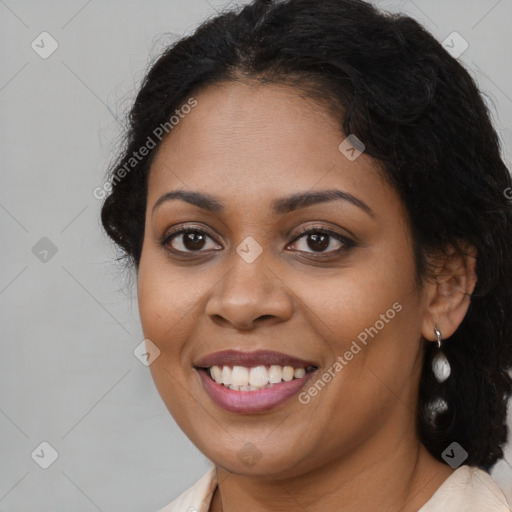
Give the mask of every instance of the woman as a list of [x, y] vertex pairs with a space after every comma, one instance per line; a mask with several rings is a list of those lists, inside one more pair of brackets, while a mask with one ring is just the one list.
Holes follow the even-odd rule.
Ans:
[[151, 68], [132, 108], [126, 148], [110, 172], [111, 193], [103, 205], [102, 224], [136, 270], [140, 316], [155, 383], [168, 409], [188, 437], [214, 463], [211, 471], [162, 511], [419, 511], [511, 511], [509, 504], [488, 474], [507, 440], [506, 407], [512, 386], [507, 370], [512, 366], [512, 207], [506, 195], [512, 184], [490, 118], [473, 80], [430, 34], [409, 17], [385, 14], [361, 0], [257, 0], [242, 8], [217, 16], [168, 49]]

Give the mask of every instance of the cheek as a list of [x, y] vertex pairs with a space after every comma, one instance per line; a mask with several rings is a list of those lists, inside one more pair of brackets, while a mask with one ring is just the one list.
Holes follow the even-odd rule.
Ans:
[[[212, 289], [219, 278], [206, 268], [200, 271], [197, 267], [180, 267], [170, 265], [166, 255], [157, 250], [146, 249], [141, 258], [138, 275], [137, 287], [139, 314], [144, 337], [152, 341], [160, 349], [160, 356], [149, 366], [159, 389], [159, 381], [173, 379], [166, 374], [172, 369], [173, 377], [182, 381], [191, 377], [193, 373], [191, 364], [192, 350], [195, 354], [205, 352], [198, 344], [207, 343], [208, 339], [204, 336], [193, 336], [204, 321], [204, 311]], [[188, 341], [194, 338], [194, 346]]]
[[191, 400], [183, 383], [191, 376], [186, 373], [192, 369], [182, 365], [184, 346], [194, 320], [190, 310], [191, 306], [190, 296], [192, 287], [186, 286], [178, 279], [173, 279], [166, 270], [166, 266], [153, 254], [143, 251], [139, 267], [137, 279], [137, 289], [139, 313], [144, 337], [156, 345], [161, 352], [149, 367], [155, 385], [162, 399], [172, 416], [179, 420], [187, 417], [186, 406]]
[[377, 247], [356, 252], [345, 267], [330, 274], [289, 272], [286, 279], [290, 287], [307, 307], [304, 312], [314, 312], [310, 320], [320, 326], [324, 326], [327, 336], [340, 336], [344, 339], [353, 338], [378, 322], [378, 328], [387, 327], [396, 322], [397, 309], [402, 309], [407, 304], [411, 304], [413, 309], [418, 306], [414, 264], [408, 248], [399, 246], [392, 251]]
[[155, 251], [143, 251], [138, 272], [137, 289], [139, 312], [144, 335], [149, 338], [154, 338], [157, 344], [168, 340], [172, 342], [176, 337], [177, 332], [182, 330], [182, 326], [188, 322], [191, 313], [200, 301], [203, 292], [194, 278], [194, 272], [189, 270], [185, 272], [178, 269], [173, 270], [165, 259]]
[[331, 387], [344, 395], [347, 400], [372, 404], [377, 396], [384, 398], [390, 393], [399, 392], [408, 383], [412, 385], [418, 370], [417, 362], [420, 351], [420, 335], [422, 322], [421, 295], [416, 285], [415, 269], [410, 247], [404, 243], [387, 250], [378, 249], [363, 256], [345, 269], [329, 278], [319, 280], [297, 275], [293, 289], [302, 289], [301, 298], [307, 307], [303, 310], [309, 317], [309, 322], [316, 326], [316, 332], [330, 350], [327, 360], [330, 369], [339, 356], [343, 358], [342, 364], [334, 373], [341, 376], [334, 379], [338, 384]]

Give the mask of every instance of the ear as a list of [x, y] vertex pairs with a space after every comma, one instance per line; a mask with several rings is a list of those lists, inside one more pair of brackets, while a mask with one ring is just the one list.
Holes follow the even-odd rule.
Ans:
[[424, 284], [425, 305], [426, 309], [423, 322], [422, 334], [425, 339], [435, 341], [434, 325], [437, 325], [444, 340], [452, 335], [464, 319], [470, 304], [471, 296], [476, 285], [477, 279], [475, 268], [476, 264], [477, 251], [475, 247], [466, 243], [458, 243], [458, 249], [451, 245], [444, 250], [429, 258], [429, 264], [435, 269], [433, 274]]

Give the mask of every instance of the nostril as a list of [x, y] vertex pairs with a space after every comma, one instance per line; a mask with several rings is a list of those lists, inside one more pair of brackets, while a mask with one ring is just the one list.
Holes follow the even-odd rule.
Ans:
[[268, 318], [273, 318], [273, 315], [268, 315], [269, 314], [265, 315], [261, 315], [257, 320], [266, 320]]

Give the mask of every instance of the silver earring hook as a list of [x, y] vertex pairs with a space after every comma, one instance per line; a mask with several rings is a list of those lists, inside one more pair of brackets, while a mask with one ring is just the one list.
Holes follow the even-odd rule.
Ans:
[[441, 346], [441, 342], [442, 338], [441, 337], [441, 333], [438, 328], [436, 324], [434, 324], [434, 331], [436, 335], [437, 341], [437, 347], [440, 348]]

